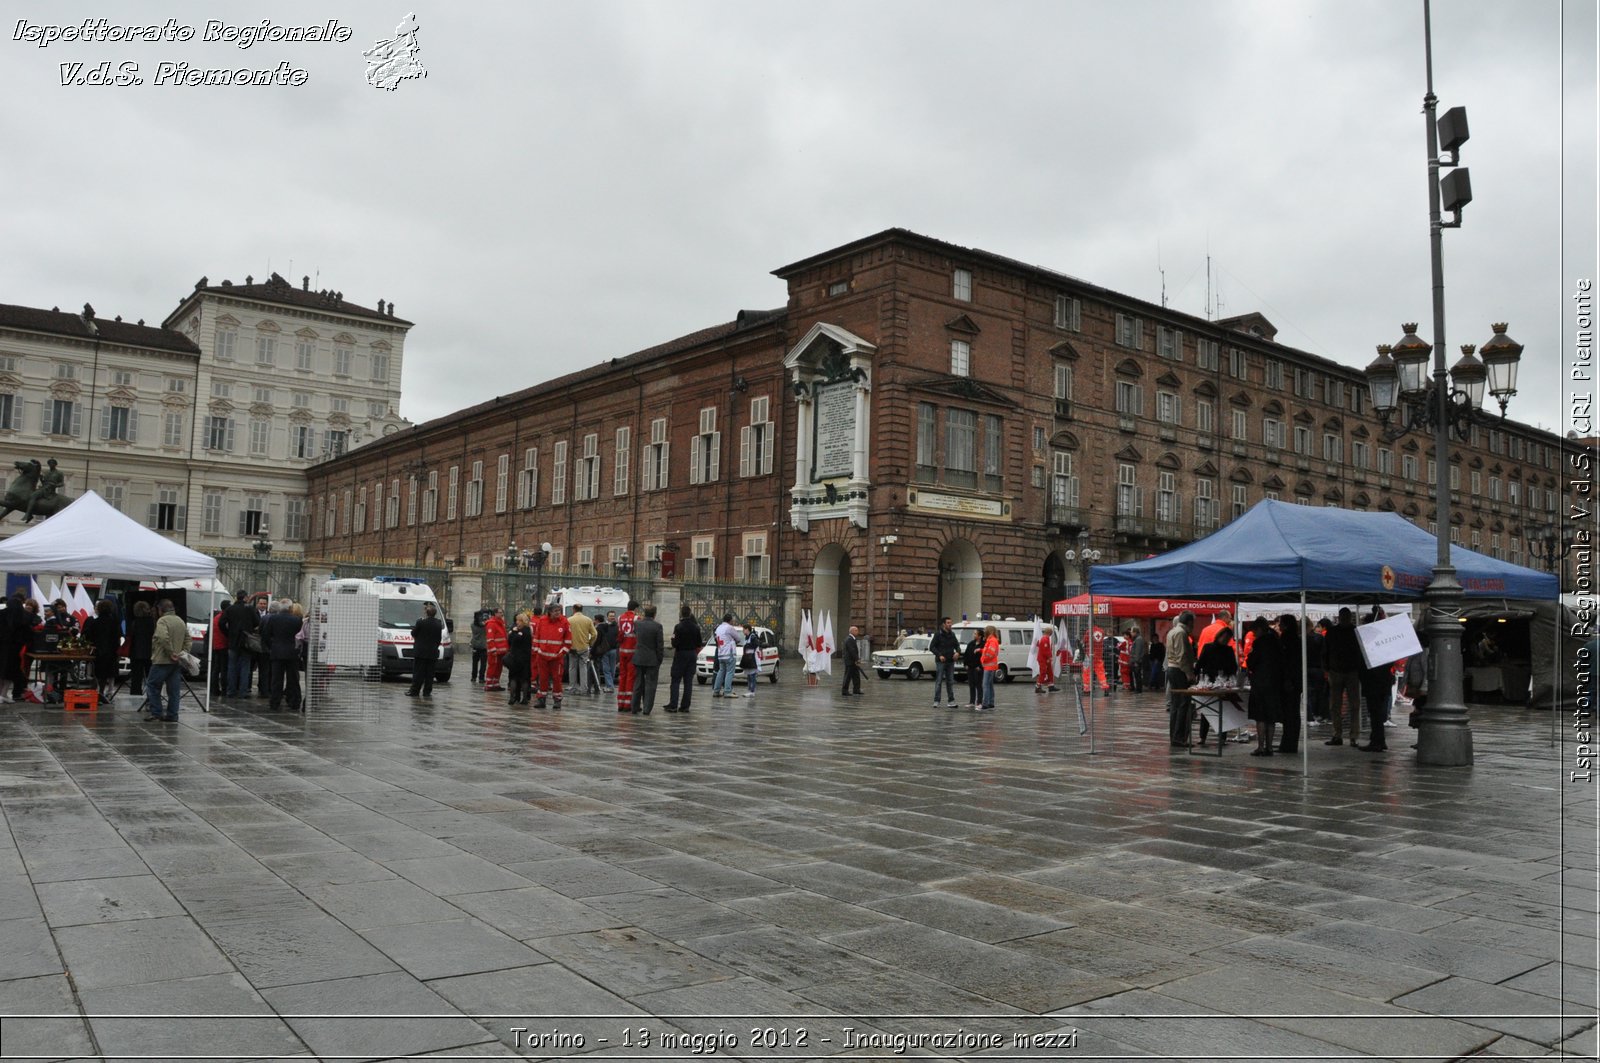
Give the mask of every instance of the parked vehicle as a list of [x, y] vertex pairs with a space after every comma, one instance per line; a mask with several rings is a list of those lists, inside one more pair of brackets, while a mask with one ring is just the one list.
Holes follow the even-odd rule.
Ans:
[[931, 635], [907, 635], [892, 650], [876, 651], [871, 654], [871, 665], [880, 679], [886, 679], [893, 675], [902, 675], [909, 680], [919, 679], [925, 674], [933, 674], [936, 670], [934, 657], [930, 650]]
[[[778, 680], [778, 672], [780, 661], [780, 651], [777, 635], [770, 629], [758, 626], [753, 628], [752, 637], [756, 644], [756, 651], [760, 674], [767, 676], [770, 682], [775, 684]], [[715, 651], [715, 641], [713, 637], [701, 650], [697, 658], [696, 673], [698, 683], [705, 684], [714, 676], [716, 670]], [[745, 672], [742, 663], [744, 647], [740, 647], [734, 674], [736, 679], [744, 678]]]
[[[333, 664], [369, 666], [375, 678], [412, 674], [412, 628], [423, 615], [425, 604], [433, 603], [445, 624], [435, 682], [448, 682], [454, 664], [450, 624], [443, 607], [425, 581], [411, 577], [380, 576], [370, 579], [333, 579], [324, 584], [319, 593], [319, 659]], [[338, 627], [354, 622], [350, 618], [359, 615], [375, 617], [376, 654], [368, 658], [366, 646], [354, 645], [339, 636]]]
[[[997, 620], [993, 621], [963, 621], [953, 625], [953, 630], [963, 648], [967, 646], [973, 637], [991, 625], [996, 628], [999, 637], [1000, 659], [997, 677], [998, 682], [1010, 682], [1017, 676], [1032, 677], [1036, 665], [1032, 643], [1033, 621]], [[965, 677], [965, 667], [959, 656], [954, 667], [957, 677]]]
[[591, 618], [601, 617], [609, 610], [615, 610], [619, 615], [626, 610], [630, 598], [628, 591], [613, 587], [591, 586], [553, 588], [547, 596], [544, 605], [555, 603], [560, 605], [564, 614], [571, 615], [574, 605], [582, 605], [586, 614]]

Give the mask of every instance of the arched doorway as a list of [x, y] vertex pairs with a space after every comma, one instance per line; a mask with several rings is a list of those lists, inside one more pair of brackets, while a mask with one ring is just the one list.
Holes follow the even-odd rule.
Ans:
[[1051, 621], [1053, 603], [1069, 596], [1067, 591], [1065, 565], [1058, 551], [1052, 550], [1045, 559], [1042, 574], [1042, 598], [1038, 613], [1047, 623]]
[[957, 620], [974, 618], [983, 610], [982, 587], [983, 570], [981, 560], [975, 547], [967, 540], [955, 540], [946, 545], [939, 558], [939, 617], [949, 616]]
[[813, 623], [817, 623], [825, 612], [832, 618], [832, 626], [836, 643], [854, 622], [851, 612], [851, 561], [848, 552], [839, 544], [833, 542], [820, 551], [814, 564], [811, 603]]

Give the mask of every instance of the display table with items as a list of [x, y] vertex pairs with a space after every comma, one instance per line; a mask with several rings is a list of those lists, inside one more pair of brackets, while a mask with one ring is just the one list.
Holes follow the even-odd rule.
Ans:
[[[1188, 696], [1192, 699], [1191, 730], [1195, 721], [1202, 720], [1217, 733], [1216, 756], [1222, 756], [1227, 732], [1245, 729], [1251, 725], [1245, 707], [1245, 697], [1248, 693], [1248, 687], [1201, 686], [1175, 690], [1171, 693]], [[1203, 730], [1201, 745], [1205, 742]]]
[[98, 687], [94, 674], [92, 652], [87, 649], [66, 648], [47, 652], [36, 652], [29, 655], [33, 670], [31, 682], [39, 684], [42, 691], [39, 699], [46, 704], [61, 704], [68, 710], [96, 710], [99, 704]]

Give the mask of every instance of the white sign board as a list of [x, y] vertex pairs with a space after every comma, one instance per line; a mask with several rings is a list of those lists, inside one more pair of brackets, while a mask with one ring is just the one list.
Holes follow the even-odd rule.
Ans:
[[1422, 650], [1410, 616], [1401, 615], [1359, 626], [1356, 630], [1366, 664], [1370, 668], [1412, 656]]

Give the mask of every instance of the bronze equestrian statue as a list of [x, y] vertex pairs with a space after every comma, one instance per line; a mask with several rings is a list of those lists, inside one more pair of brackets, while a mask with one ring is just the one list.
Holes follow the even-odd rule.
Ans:
[[72, 500], [60, 492], [64, 484], [65, 475], [58, 471], [56, 459], [48, 459], [48, 469], [42, 471], [40, 463], [34, 459], [12, 463], [19, 474], [9, 485], [0, 508], [0, 521], [13, 512], [24, 512], [24, 523], [30, 522], [34, 517], [47, 518], [65, 508]]

